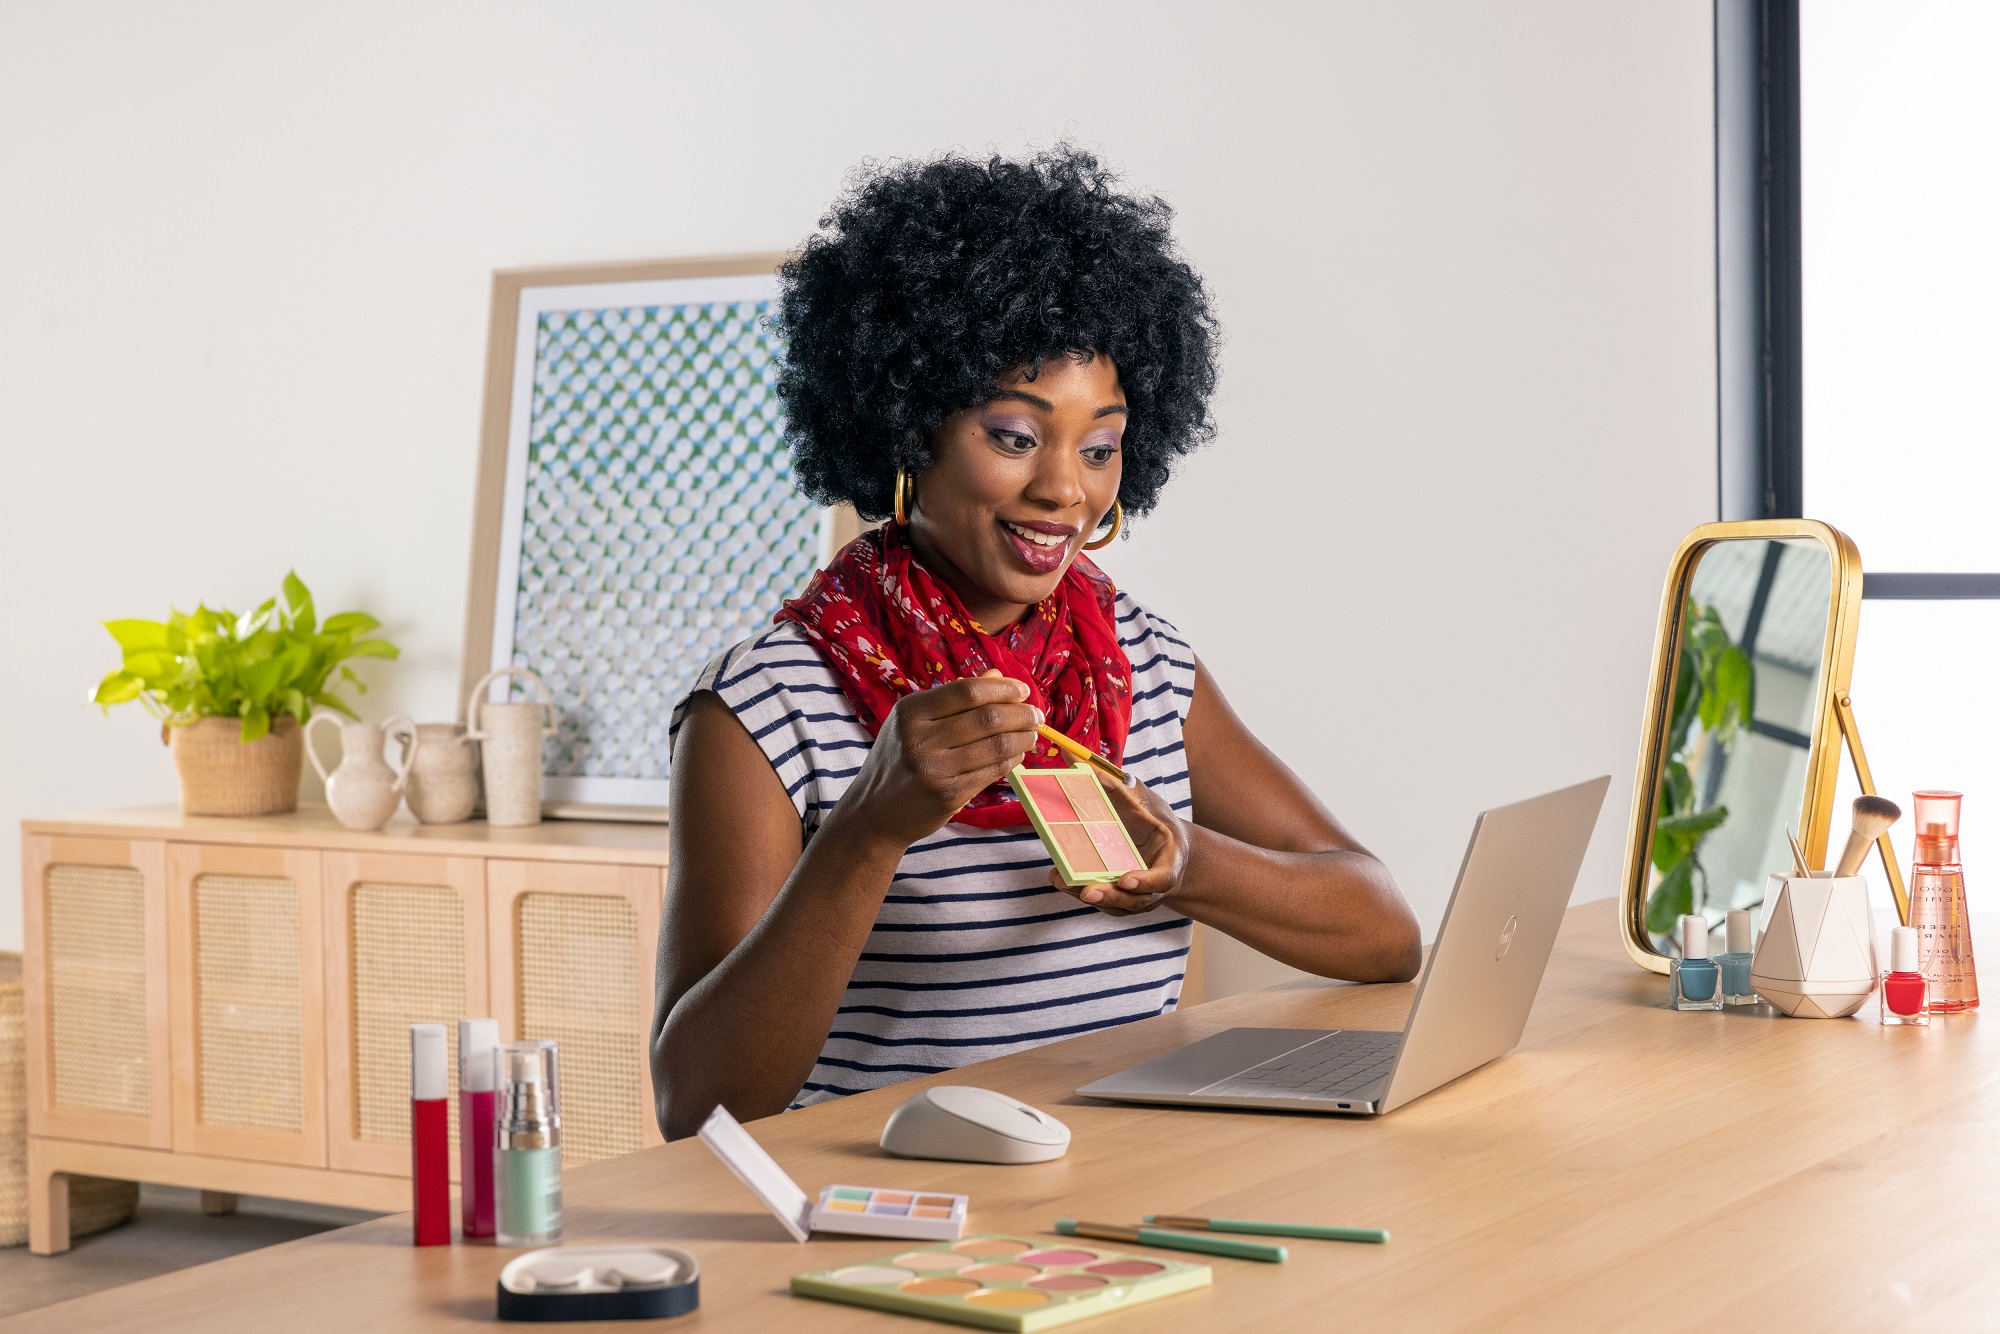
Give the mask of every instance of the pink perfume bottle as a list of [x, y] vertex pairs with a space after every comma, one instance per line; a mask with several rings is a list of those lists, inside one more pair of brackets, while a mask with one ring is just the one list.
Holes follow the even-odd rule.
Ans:
[[1976, 1008], [1979, 1002], [1971, 936], [1958, 842], [1961, 793], [1935, 790], [1915, 792], [1916, 851], [1911, 870], [1909, 925], [1918, 931], [1922, 969], [1930, 985], [1929, 1010], [1933, 1013], [1947, 1013]]

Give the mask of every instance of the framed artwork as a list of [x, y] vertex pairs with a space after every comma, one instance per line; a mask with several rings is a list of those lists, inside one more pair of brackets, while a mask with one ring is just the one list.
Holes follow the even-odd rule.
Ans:
[[[818, 508], [793, 489], [776, 381], [783, 350], [771, 326], [779, 255], [498, 271], [494, 280], [461, 697], [495, 666], [525, 666], [547, 684], [558, 727], [544, 747], [544, 814], [588, 818], [665, 819], [668, 784], [670, 709], [713, 654], [755, 633], [860, 526], [852, 511]], [[517, 677], [491, 686], [494, 700], [532, 698], [532, 688]]]

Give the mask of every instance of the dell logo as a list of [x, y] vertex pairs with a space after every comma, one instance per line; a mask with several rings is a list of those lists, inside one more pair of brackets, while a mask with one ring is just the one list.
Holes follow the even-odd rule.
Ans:
[[1503, 959], [1509, 949], [1517, 929], [1517, 920], [1516, 916], [1510, 916], [1501, 930], [1494, 956], [1497, 961]]

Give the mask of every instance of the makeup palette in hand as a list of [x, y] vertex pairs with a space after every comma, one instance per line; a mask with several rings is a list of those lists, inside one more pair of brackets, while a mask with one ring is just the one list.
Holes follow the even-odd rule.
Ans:
[[1031, 769], [1017, 765], [1008, 779], [1066, 884], [1073, 886], [1114, 882], [1127, 873], [1147, 867], [1091, 769], [1083, 766], [1066, 769]]
[[996, 1330], [1035, 1331], [1211, 1285], [1209, 1266], [1124, 1254], [1094, 1244], [1049, 1246], [1015, 1237], [983, 1235], [950, 1244], [915, 1248], [877, 1259], [794, 1276], [790, 1286], [795, 1294]]

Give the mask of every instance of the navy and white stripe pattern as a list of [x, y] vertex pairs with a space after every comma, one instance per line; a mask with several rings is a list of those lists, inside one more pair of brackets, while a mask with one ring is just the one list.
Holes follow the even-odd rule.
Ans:
[[[1178, 1001], [1191, 939], [1191, 920], [1166, 908], [1138, 916], [1108, 917], [1049, 886], [1050, 860], [1030, 826], [988, 829], [949, 823], [906, 851], [816, 1064], [794, 1107], [957, 1067], [1069, 1036], [1172, 1011]], [[872, 744], [834, 676], [795, 624], [784, 623], [725, 652], [707, 666], [690, 690], [715, 692], [755, 739], [790, 793], [808, 839], [851, 784]], [[1116, 605], [1119, 639], [1132, 666], [1133, 717], [1122, 765], [1189, 819], [1192, 805], [1181, 730], [1194, 683], [1194, 655], [1173, 626], [1120, 593]], [[677, 704], [671, 726], [677, 733], [686, 705]]]

